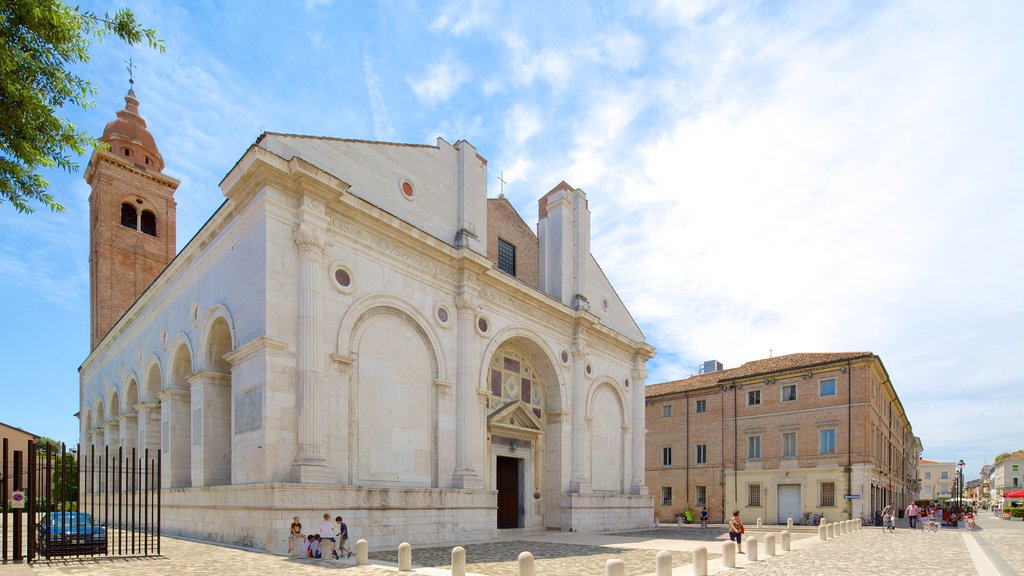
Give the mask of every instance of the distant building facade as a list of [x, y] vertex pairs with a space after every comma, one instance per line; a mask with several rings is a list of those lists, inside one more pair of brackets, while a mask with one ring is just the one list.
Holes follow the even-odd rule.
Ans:
[[[13, 426], [0, 422], [0, 439], [6, 439], [7, 447], [8, 450], [7, 455], [9, 462], [13, 462], [13, 455], [14, 451], [21, 451], [24, 456], [24, 465], [27, 466], [28, 462], [28, 454], [29, 442], [38, 440], [40, 436], [34, 434]], [[11, 471], [2, 471], [5, 476]], [[7, 494], [1, 497], [7, 497]]]
[[720, 365], [704, 363], [703, 373], [681, 380], [651, 385], [646, 389], [647, 453], [647, 485], [655, 499], [656, 517], [667, 522], [688, 510], [694, 513], [707, 505], [713, 521], [721, 522], [735, 509], [746, 519], [763, 518], [766, 523], [785, 523], [789, 516], [799, 523], [805, 514], [822, 514], [830, 521], [865, 516], [891, 500], [904, 507], [915, 495], [920, 445], [880, 358], [869, 352], [795, 354], [748, 362], [737, 368], [716, 370]]
[[349, 526], [377, 546], [490, 539], [505, 528], [589, 531], [649, 526], [652, 513], [643, 464], [645, 363], [654, 352], [590, 252], [590, 211], [586, 194], [563, 182], [539, 199], [536, 233], [503, 197], [487, 198], [486, 160], [467, 142], [414, 145], [266, 133], [243, 154], [221, 183], [226, 200], [178, 255], [166, 251], [173, 243], [176, 180], [162, 174], [162, 159], [139, 114], [135, 93], [129, 93], [125, 108], [103, 133], [111, 149], [95, 151], [86, 174], [92, 189], [93, 350], [80, 368], [82, 445], [162, 453], [164, 528], [170, 533], [280, 550], [292, 515], [311, 523], [325, 512], [343, 512]]
[[[1010, 500], [1003, 499], [1003, 494], [1024, 488], [1024, 451], [1019, 451], [1005, 455], [992, 464], [990, 492], [994, 503], [1001, 503], [1005, 507]], [[1024, 499], [1013, 499], [1012, 502], [1024, 501]]]
[[953, 492], [956, 476], [956, 462], [943, 462], [921, 459], [918, 464], [920, 488], [917, 499], [942, 502], [953, 497]]

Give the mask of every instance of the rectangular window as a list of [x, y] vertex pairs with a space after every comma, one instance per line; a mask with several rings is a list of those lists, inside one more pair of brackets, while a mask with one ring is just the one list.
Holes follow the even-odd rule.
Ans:
[[696, 447], [696, 464], [707, 464], [707, 448], [706, 444], [698, 444]]
[[835, 429], [824, 429], [820, 431], [820, 454], [824, 455], [829, 454], [835, 454], [835, 436], [836, 432]]
[[930, 480], [931, 478], [931, 472], [925, 472], [925, 478], [926, 480]]
[[696, 485], [696, 504], [699, 506], [703, 506], [707, 505], [707, 491], [706, 486], [700, 485]]
[[748, 437], [748, 459], [752, 459], [756, 460], [761, 458], [761, 439], [759, 435]]
[[662, 487], [662, 505], [671, 505], [672, 501], [672, 487]]
[[924, 495], [929, 497], [933, 495], [933, 487], [929, 485], [924, 487]]
[[516, 257], [514, 245], [499, 238], [498, 241], [498, 268], [514, 277], [516, 273]]
[[747, 406], [756, 406], [761, 404], [761, 394], [760, 390], [750, 390], [747, 394]]
[[835, 507], [835, 482], [822, 482], [820, 485], [820, 507]]
[[663, 466], [671, 466], [671, 447], [663, 447]]
[[1012, 471], [1015, 472], [1019, 471], [1019, 466], [1020, 465], [1014, 464], [1012, 466]]
[[782, 387], [782, 402], [788, 402], [797, 400], [796, 384], [792, 385], [786, 385]]
[[836, 396], [836, 379], [828, 379], [820, 381], [820, 396], [824, 397], [827, 396]]
[[670, 405], [663, 405], [662, 410], [662, 417], [664, 418], [671, 417], [672, 415], [672, 406]]
[[782, 434], [782, 456], [785, 458], [792, 458], [797, 456], [797, 436], [796, 432], [787, 432]]
[[748, 484], [748, 507], [757, 507], [761, 506], [761, 489], [760, 484]]
[[1018, 487], [1018, 477], [1013, 477], [1012, 480], [1013, 480], [1012, 487]]
[[705, 413], [707, 410], [706, 400], [696, 400], [696, 410], [695, 408], [696, 413]]
[[948, 471], [941, 471], [940, 478], [941, 479], [947, 479], [949, 478]]

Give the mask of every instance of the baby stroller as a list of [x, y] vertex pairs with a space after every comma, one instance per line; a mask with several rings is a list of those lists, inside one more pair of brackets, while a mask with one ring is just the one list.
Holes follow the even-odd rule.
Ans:
[[884, 515], [883, 532], [887, 531], [891, 533], [895, 531], [895, 515], [891, 513]]
[[940, 522], [931, 516], [927, 516], [922, 520], [923, 526], [925, 531], [934, 532], [939, 532], [939, 528]]

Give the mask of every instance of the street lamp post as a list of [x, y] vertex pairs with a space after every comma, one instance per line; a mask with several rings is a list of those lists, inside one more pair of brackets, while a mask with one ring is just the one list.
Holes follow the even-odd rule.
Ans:
[[958, 489], [957, 494], [957, 514], [961, 513], [962, 509], [963, 489], [963, 468], [965, 465], [964, 461], [960, 459], [956, 466], [957, 466], [957, 485]]

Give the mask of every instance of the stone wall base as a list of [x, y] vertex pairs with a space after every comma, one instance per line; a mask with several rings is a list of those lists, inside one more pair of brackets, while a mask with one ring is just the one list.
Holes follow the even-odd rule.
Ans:
[[562, 496], [563, 527], [579, 532], [593, 532], [642, 528], [650, 528], [653, 523], [653, 500], [652, 496], [591, 493], [570, 493]]

